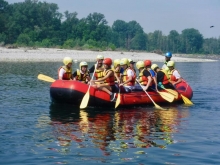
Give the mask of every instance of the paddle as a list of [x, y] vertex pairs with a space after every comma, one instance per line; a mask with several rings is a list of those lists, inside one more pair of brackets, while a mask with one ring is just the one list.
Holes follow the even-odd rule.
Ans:
[[176, 90], [181, 96], [183, 100], [184, 103], [188, 105], [193, 105], [193, 103], [186, 97], [179, 92], [178, 91], [174, 85], [173, 86]]
[[163, 99], [168, 101], [169, 102], [173, 102], [174, 100], [174, 95], [173, 95], [169, 93], [157, 91], [152, 88], [150, 89], [153, 89], [155, 91], [160, 94], [160, 95]]
[[165, 88], [164, 86], [159, 86], [159, 87], [172, 94], [172, 96], [173, 94], [176, 99], [178, 98], [178, 92], [174, 90]]
[[119, 91], [118, 96], [116, 101], [115, 108], [116, 109], [120, 103], [121, 98], [119, 97], [121, 97], [120, 94], [120, 88], [119, 86]]
[[156, 108], [159, 109], [163, 110], [163, 108], [156, 104], [147, 92], [146, 92], [136, 78], [137, 83], [141, 86], [142, 89], [147, 95], [153, 103]]
[[38, 77], [39, 80], [41, 80], [49, 82], [55, 82], [55, 79], [52, 78], [48, 76], [41, 74], [39, 74]]
[[[89, 101], [90, 95], [89, 91], [91, 86], [91, 83], [90, 83], [87, 91], [82, 100], [80, 105], [80, 109], [85, 109], [87, 106]], [[97, 65], [98, 61], [95, 66], [95, 68], [91, 79], [92, 81], [96, 70]]]

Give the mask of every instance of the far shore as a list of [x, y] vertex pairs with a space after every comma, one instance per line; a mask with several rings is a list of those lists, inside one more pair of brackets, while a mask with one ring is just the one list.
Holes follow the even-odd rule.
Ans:
[[[27, 48], [19, 48], [9, 49], [4, 47], [0, 47], [0, 61], [5, 61], [14, 62], [18, 61], [21, 62], [28, 62], [26, 61], [35, 62], [47, 62], [49, 61], [54, 62], [58, 62], [62, 61], [64, 57], [68, 56], [72, 58], [75, 62], [80, 61], [94, 62], [96, 60], [96, 56], [100, 54], [101, 55], [103, 55], [106, 59], [106, 57], [114, 59], [129, 58], [136, 62], [137, 61], [141, 60], [145, 60], [147, 59], [152, 61], [153, 62], [164, 62], [164, 55], [160, 55], [155, 53], [143, 52], [134, 52], [136, 51], [131, 52], [111, 51], [99, 51], [77, 50], [60, 49], [54, 48], [39, 48], [35, 49]], [[183, 55], [179, 54], [173, 54], [172, 60], [176, 62], [210, 62], [219, 61], [214, 59], [195, 58], [191, 58], [192, 56]]]

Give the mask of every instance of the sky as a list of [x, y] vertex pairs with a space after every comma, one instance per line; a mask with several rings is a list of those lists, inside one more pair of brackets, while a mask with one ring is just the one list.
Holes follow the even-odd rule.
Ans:
[[[74, 12], [78, 12], [77, 19], [85, 18], [91, 13], [97, 12], [103, 14], [108, 23], [109, 26], [112, 26], [113, 22], [117, 20], [122, 20], [126, 22], [132, 21], [134, 20], [138, 22], [143, 29], [145, 33], [153, 32], [156, 30], [161, 30], [164, 35], [168, 35], [171, 30], [175, 30], [181, 33], [183, 29], [193, 28], [198, 30], [202, 34], [204, 38], [212, 38], [210, 37], [219, 38], [220, 36], [220, 0], [42, 0], [48, 3], [56, 3], [59, 8], [59, 12], [63, 13], [68, 10], [70, 13]], [[6, 0], [9, 4], [19, 2], [24, 2], [24, 0]], [[211, 29], [210, 26], [215, 26]]]

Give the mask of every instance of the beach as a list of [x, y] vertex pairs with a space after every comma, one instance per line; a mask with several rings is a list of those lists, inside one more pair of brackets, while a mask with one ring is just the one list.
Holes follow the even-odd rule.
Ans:
[[[92, 62], [96, 60], [96, 56], [100, 54], [107, 58], [117, 59], [126, 58], [132, 59], [134, 61], [145, 60], [147, 59], [152, 61], [153, 62], [164, 62], [164, 55], [160, 55], [155, 53], [143, 52], [137, 52], [133, 51], [131, 52], [113, 51], [99, 51], [77, 50], [60, 49], [54, 48], [39, 48], [35, 49], [27, 48], [19, 48], [9, 49], [4, 47], [0, 47], [0, 61], [5, 61], [14, 62], [18, 61], [23, 62], [29, 61], [38, 62], [57, 62], [62, 61], [64, 57], [68, 56], [72, 58], [75, 62], [82, 61]], [[181, 57], [180, 58], [178, 54], [173, 54], [172, 60], [176, 62], [210, 62], [217, 61], [212, 59], [196, 58], [191, 58]]]

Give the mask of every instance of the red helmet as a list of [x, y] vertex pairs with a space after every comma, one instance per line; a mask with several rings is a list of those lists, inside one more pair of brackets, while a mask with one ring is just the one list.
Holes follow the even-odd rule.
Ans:
[[145, 60], [144, 62], [145, 68], [147, 66], [151, 66], [151, 61], [149, 60]]
[[103, 64], [107, 64], [105, 65], [111, 66], [112, 64], [112, 60], [110, 58], [106, 58], [103, 60]]

